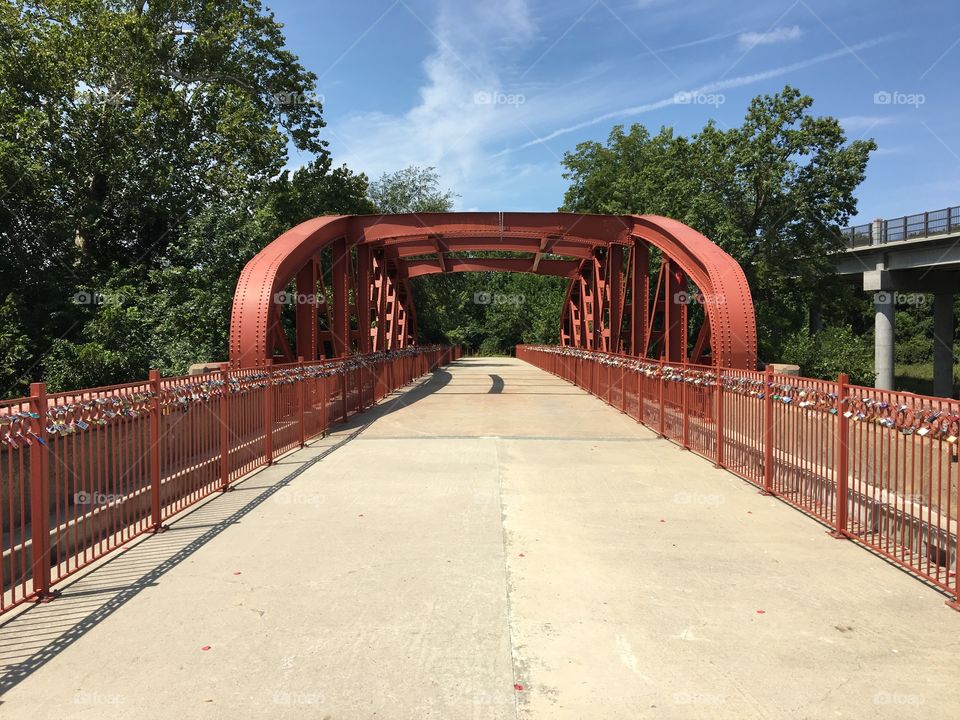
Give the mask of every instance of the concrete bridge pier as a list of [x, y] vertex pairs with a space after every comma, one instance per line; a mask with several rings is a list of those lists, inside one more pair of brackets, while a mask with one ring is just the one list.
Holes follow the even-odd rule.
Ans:
[[953, 391], [953, 375], [954, 355], [953, 351], [954, 319], [953, 314], [954, 294], [949, 291], [935, 292], [934, 304], [933, 391], [934, 395], [950, 397]]
[[[893, 390], [895, 383], [895, 315], [897, 305], [903, 293], [911, 293], [917, 297], [933, 293], [934, 299], [933, 367], [934, 371], [933, 395], [951, 397], [953, 393], [953, 370], [955, 359], [953, 350], [954, 322], [953, 312], [954, 290], [960, 283], [960, 272], [891, 271], [879, 264], [876, 269], [863, 272], [863, 290], [874, 293], [875, 319], [875, 388]], [[913, 301], [908, 297], [905, 302]]]
[[875, 316], [875, 388], [894, 390], [895, 344], [895, 312], [894, 293], [890, 291], [879, 291], [874, 294]]

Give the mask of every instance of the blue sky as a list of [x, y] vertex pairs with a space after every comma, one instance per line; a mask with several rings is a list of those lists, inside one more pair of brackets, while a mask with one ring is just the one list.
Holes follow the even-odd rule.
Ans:
[[[324, 131], [335, 161], [374, 177], [412, 164], [437, 166], [444, 184], [459, 193], [457, 210], [555, 210], [568, 183], [562, 178], [562, 155], [584, 140], [604, 140], [613, 124], [643, 123], [654, 130], [665, 124], [686, 135], [697, 131], [712, 117], [722, 126], [739, 125], [750, 98], [792, 84], [815, 99], [814, 112], [840, 118], [850, 138], [873, 137], [878, 144], [859, 192], [859, 222], [960, 204], [960, 5], [955, 0], [791, 1], [763, 2], [679, 0], [384, 0], [308, 2], [266, 0], [284, 26], [289, 46], [316, 75], [328, 126]], [[292, 155], [292, 167], [305, 160]]]

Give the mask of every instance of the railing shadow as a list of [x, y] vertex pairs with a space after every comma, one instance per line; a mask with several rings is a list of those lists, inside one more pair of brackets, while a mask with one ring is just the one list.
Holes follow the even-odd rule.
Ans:
[[263, 468], [232, 486], [234, 491], [216, 495], [187, 510], [170, 522], [168, 531], [157, 535], [147, 535], [122, 548], [74, 579], [58, 586], [62, 594], [50, 603], [34, 605], [16, 613], [0, 625], [0, 697], [65, 650], [147, 588], [156, 586], [163, 575], [180, 564], [227, 529], [233, 526], [314, 465], [356, 437], [373, 422], [436, 392], [451, 382], [451, 373], [441, 369], [434, 371], [427, 379], [383, 399], [376, 405], [352, 416], [344, 423], [333, 427], [331, 438], [314, 442], [311, 448], [319, 453], [298, 463], [295, 452], [280, 460], [279, 465], [297, 465], [287, 475], [269, 485], [258, 484]]

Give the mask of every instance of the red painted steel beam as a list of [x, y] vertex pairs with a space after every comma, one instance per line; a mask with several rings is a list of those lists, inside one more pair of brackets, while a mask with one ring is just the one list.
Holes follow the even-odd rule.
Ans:
[[[532, 259], [520, 259], [528, 272], [535, 263], [537, 272], [571, 277], [573, 284], [564, 307], [562, 322], [574, 345], [597, 347], [594, 341], [610, 332], [618, 311], [606, 300], [606, 285], [618, 279], [594, 276], [593, 258], [597, 249], [614, 247], [656, 247], [710, 299], [704, 310], [709, 324], [710, 358], [723, 366], [750, 368], [756, 363], [756, 330], [751, 295], [742, 270], [734, 260], [701, 234], [674, 220], [656, 216], [605, 216], [558, 213], [419, 213], [415, 215], [339, 216], [316, 218], [287, 231], [253, 258], [240, 275], [231, 320], [230, 362], [241, 367], [262, 364], [272, 353], [279, 313], [271, 307], [273, 295], [284, 288], [323, 247], [341, 242], [334, 255], [343, 259], [351, 246], [382, 248], [394, 256], [385, 295], [382, 280], [377, 301], [394, 305], [377, 321], [386, 320], [385, 343], [413, 341], [412, 333], [400, 338], [400, 320], [412, 331], [412, 309], [410, 293], [396, 284], [417, 276], [407, 270], [404, 258], [419, 255], [437, 255], [433, 237], [451, 252], [494, 250], [532, 253]], [[350, 287], [351, 271], [334, 269], [332, 338], [345, 331], [338, 341], [338, 353], [350, 351], [349, 303], [345, 289]], [[589, 273], [577, 274], [569, 261], [536, 260], [537, 255], [546, 250], [545, 239], [556, 240], [549, 252], [588, 261]], [[480, 259], [445, 258], [449, 264], [462, 260], [483, 270], [504, 268], [481, 267]], [[631, 324], [636, 326], [638, 299], [631, 309]], [[650, 333], [649, 327], [631, 331], [633, 338]], [[430, 269], [418, 264], [422, 274], [429, 274]], [[603, 313], [599, 325], [596, 320], [596, 311]], [[579, 275], [590, 276], [588, 284]]]
[[[475, 258], [471, 259], [455, 258], [447, 258], [445, 269], [436, 260], [430, 259], [412, 260], [405, 263], [409, 279], [427, 275], [448, 272], [483, 272], [496, 271], [533, 273], [528, 259], [516, 258]], [[572, 277], [576, 274], [578, 266], [577, 261], [551, 260], [541, 261], [540, 267], [536, 274], [566, 277]]]
[[340, 238], [333, 243], [333, 252], [331, 268], [332, 277], [333, 311], [332, 339], [334, 356], [339, 357], [347, 355], [350, 350], [349, 280], [350, 264], [350, 252], [345, 238]]
[[706, 299], [705, 312], [711, 327], [711, 345], [713, 362], [725, 367], [755, 369], [757, 360], [757, 343], [755, 317], [751, 293], [742, 269], [736, 261], [718, 246], [701, 234], [680, 222], [661, 216], [634, 216], [633, 236], [657, 247], [673, 260], [692, 280]]
[[318, 319], [317, 290], [317, 263], [315, 258], [311, 258], [296, 275], [296, 289], [297, 293], [296, 304], [296, 345], [297, 355], [308, 361], [318, 360]]
[[642, 243], [636, 243], [631, 250], [631, 320], [630, 355], [642, 355], [645, 350], [642, 346], [646, 338], [648, 315], [649, 287], [649, 247]]
[[371, 352], [371, 337], [372, 273], [372, 248], [367, 245], [359, 245], [357, 249], [357, 269], [355, 293], [358, 324], [358, 331], [357, 335], [359, 352], [365, 354]]

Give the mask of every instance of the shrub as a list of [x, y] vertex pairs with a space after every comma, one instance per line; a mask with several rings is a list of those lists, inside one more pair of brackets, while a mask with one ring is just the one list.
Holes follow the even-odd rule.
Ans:
[[809, 377], [834, 380], [842, 371], [848, 374], [852, 383], [860, 385], [872, 385], [875, 378], [873, 366], [873, 346], [869, 335], [857, 335], [849, 325], [842, 325], [828, 328], [818, 333], [811, 333], [808, 328], [804, 328], [788, 337], [784, 345], [783, 360], [800, 366], [802, 374]]

